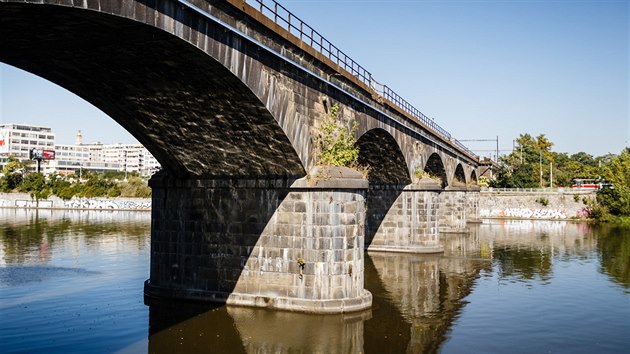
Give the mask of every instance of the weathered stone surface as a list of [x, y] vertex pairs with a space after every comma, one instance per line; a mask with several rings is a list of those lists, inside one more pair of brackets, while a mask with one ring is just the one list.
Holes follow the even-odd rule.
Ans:
[[[335, 313], [361, 310], [371, 306], [371, 295], [364, 287], [364, 241], [365, 189], [291, 188], [288, 180], [283, 187], [274, 181], [255, 181], [258, 187], [250, 187], [241, 180], [173, 180], [161, 172], [150, 181], [155, 191], [153, 202], [151, 277], [145, 286], [148, 295], [222, 302], [235, 305], [255, 306], [306, 312]], [[206, 195], [205, 199], [195, 202], [195, 194]]]
[[466, 233], [470, 230], [466, 227], [467, 219], [466, 217], [468, 208], [467, 203], [467, 192], [464, 190], [445, 190], [440, 193], [439, 198], [439, 229], [441, 233]]
[[372, 186], [368, 194], [368, 220], [366, 230], [366, 248], [370, 251], [380, 251], [418, 253], [435, 253], [443, 251], [439, 241], [438, 216], [439, 204], [439, 191], [433, 190], [419, 190], [415, 188], [400, 189], [393, 186]]

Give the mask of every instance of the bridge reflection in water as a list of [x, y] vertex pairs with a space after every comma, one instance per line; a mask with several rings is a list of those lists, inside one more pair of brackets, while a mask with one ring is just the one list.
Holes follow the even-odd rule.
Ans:
[[[319, 315], [230, 306], [213, 306], [191, 303], [157, 302], [149, 307], [148, 316], [136, 284], [147, 272], [149, 216], [145, 214], [100, 212], [46, 211], [19, 211], [0, 210], [0, 311], [0, 340], [7, 352], [29, 350], [49, 353], [52, 347], [84, 352], [121, 348], [154, 353], [194, 352], [230, 353], [355, 352], [401, 353], [462, 352], [475, 340], [477, 345], [487, 344], [488, 337], [475, 338], [463, 322], [473, 309], [483, 312], [488, 322], [476, 322], [475, 327], [496, 326], [496, 311], [508, 311], [514, 323], [524, 323], [525, 314], [503, 309], [511, 302], [501, 297], [498, 303], [483, 288], [489, 281], [494, 284], [489, 291], [498, 292], [497, 285], [511, 291], [510, 296], [522, 296], [518, 289], [542, 291], [553, 287], [562, 293], [582, 292], [580, 296], [553, 300], [556, 293], [544, 293], [547, 304], [562, 303], [564, 307], [551, 307], [546, 311], [562, 314], [568, 305], [571, 313], [589, 310], [589, 322], [596, 320], [597, 326], [587, 328], [612, 348], [623, 348], [623, 330], [627, 335], [627, 300], [630, 293], [630, 276], [627, 271], [630, 242], [626, 229], [602, 228], [565, 222], [496, 221], [472, 226], [470, 234], [448, 234], [443, 237], [444, 255], [430, 255], [372, 252], [366, 253], [366, 288], [374, 295], [374, 306], [366, 311], [334, 315]], [[570, 279], [562, 278], [562, 272], [590, 263], [597, 274], [584, 276], [572, 273]], [[518, 337], [524, 334], [503, 322], [499, 330]], [[554, 337], [555, 342], [544, 344], [546, 348], [567, 338]], [[563, 326], [579, 332], [573, 323], [564, 322]], [[489, 295], [489, 304], [482, 304], [478, 298]], [[495, 348], [509, 348], [510, 343], [496, 343]], [[38, 333], [26, 336], [9, 335], [15, 333]], [[579, 290], [574, 285], [575, 278], [583, 285]], [[38, 279], [31, 278], [34, 271], [42, 275]], [[78, 335], [66, 336], [66, 329]]]
[[[438, 349], [453, 321], [465, 303], [462, 299], [469, 294], [479, 270], [490, 268], [490, 259], [480, 258], [477, 254], [471, 258], [462, 253], [447, 256], [374, 252], [366, 255], [366, 287], [374, 295], [375, 305], [372, 309], [361, 312], [336, 315], [320, 315], [273, 311], [262, 309], [238, 307], [187, 306], [183, 311], [181, 305], [156, 304], [150, 306], [150, 327], [149, 352], [194, 352], [206, 348], [219, 348], [227, 352], [274, 353], [306, 352], [310, 353], [411, 352], [432, 352]], [[454, 234], [446, 242], [449, 249], [479, 251], [479, 239], [475, 230], [472, 235]]]
[[439, 351], [467, 303], [466, 298], [472, 291], [478, 278], [497, 271], [503, 277], [531, 278], [536, 277], [543, 279], [551, 272], [551, 258], [568, 254], [596, 251], [597, 243], [588, 225], [562, 222], [496, 221], [472, 227], [470, 234], [450, 234], [443, 238], [445, 254], [434, 255], [369, 252], [366, 257], [366, 287], [374, 296], [374, 308], [361, 312], [336, 315], [316, 315], [238, 307], [185, 307], [159, 304], [150, 306], [150, 325], [149, 352], [191, 352], [212, 348], [227, 352], [265, 353], [318, 352], [371, 353], [430, 353]]

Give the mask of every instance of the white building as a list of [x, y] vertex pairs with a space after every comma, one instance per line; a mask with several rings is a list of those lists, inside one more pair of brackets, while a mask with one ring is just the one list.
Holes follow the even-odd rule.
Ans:
[[[20, 160], [30, 160], [29, 151], [34, 148], [42, 150], [55, 150], [55, 159], [42, 161], [42, 172], [46, 174], [57, 173], [63, 175], [68, 175], [83, 171], [102, 173], [106, 171], [137, 172], [142, 176], [150, 176], [159, 169], [160, 165], [147, 149], [140, 144], [114, 144], [106, 145], [99, 142], [84, 145], [81, 130], [78, 131], [75, 144], [55, 144], [55, 135], [50, 128], [23, 124], [2, 124], [0, 128], [0, 169], [5, 165], [8, 155], [14, 155]], [[34, 169], [37, 164], [32, 164]]]
[[[55, 150], [55, 134], [47, 127], [24, 124], [11, 124], [0, 124], [0, 165], [5, 166], [8, 155], [13, 155], [19, 160], [23, 161], [30, 160], [29, 151], [34, 148], [41, 150]], [[49, 161], [44, 160], [41, 165], [43, 173], [50, 173], [50, 166]], [[33, 164], [34, 169], [37, 164]]]
[[102, 145], [101, 156], [102, 161], [106, 163], [117, 164], [122, 165], [120, 171], [129, 172], [137, 172], [142, 176], [149, 176], [156, 172], [160, 168], [160, 164], [144, 146], [138, 143], [134, 144], [122, 144]]
[[136, 172], [145, 177], [150, 176], [160, 168], [160, 165], [150, 152], [139, 143], [133, 144], [103, 144], [99, 142], [88, 144], [83, 144], [83, 137], [79, 129], [77, 136], [75, 145], [57, 145], [58, 154], [57, 163], [57, 169], [60, 174], [71, 174], [79, 170], [96, 172], [101, 173], [107, 171], [115, 171], [131, 173]]

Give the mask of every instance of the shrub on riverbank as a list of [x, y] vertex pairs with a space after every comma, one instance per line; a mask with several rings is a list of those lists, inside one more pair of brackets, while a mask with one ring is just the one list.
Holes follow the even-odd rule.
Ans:
[[22, 192], [29, 193], [34, 200], [40, 200], [48, 198], [51, 194], [65, 200], [68, 200], [75, 196], [88, 198], [93, 197], [130, 197], [147, 198], [151, 196], [151, 190], [146, 181], [134, 174], [129, 174], [129, 178], [122, 181], [119, 178], [125, 175], [111, 174], [107, 175], [92, 173], [85, 173], [79, 179], [77, 175], [69, 177], [53, 174], [45, 177], [42, 173], [30, 173], [23, 176], [21, 173], [13, 172], [0, 177], [0, 191], [7, 193], [10, 192]]

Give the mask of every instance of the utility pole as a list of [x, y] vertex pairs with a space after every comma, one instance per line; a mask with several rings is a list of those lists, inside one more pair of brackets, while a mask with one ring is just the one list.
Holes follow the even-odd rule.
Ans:
[[539, 154], [539, 159], [540, 177], [540, 187], [543, 188], [543, 180], [542, 163], [542, 151], [540, 151]]
[[553, 188], [553, 164], [554, 163], [550, 162], [550, 188]]
[[499, 153], [499, 140], [497, 135], [496, 140], [496, 160], [498, 163]]

